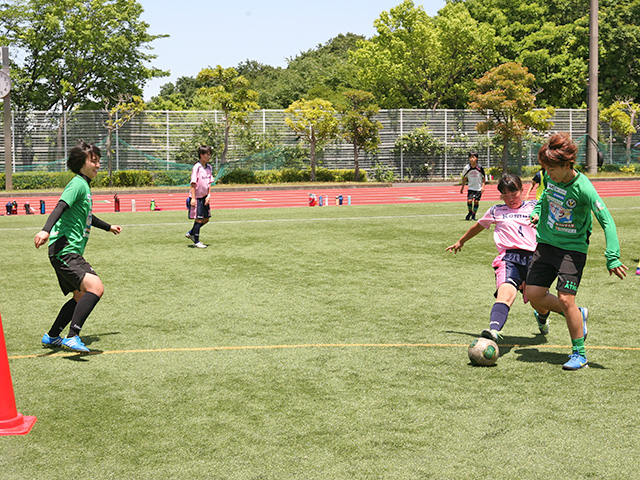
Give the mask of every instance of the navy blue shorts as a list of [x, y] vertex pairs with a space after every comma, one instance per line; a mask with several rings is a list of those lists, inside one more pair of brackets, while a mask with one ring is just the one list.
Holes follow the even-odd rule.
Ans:
[[[198, 219], [209, 218], [211, 217], [210, 210], [210, 204], [205, 204], [206, 197], [196, 198], [196, 206], [194, 207], [190, 206], [189, 211], [189, 219]], [[190, 199], [189, 202], [190, 205]]]
[[494, 265], [496, 276], [496, 284], [497, 288], [504, 283], [509, 283], [519, 290], [526, 279], [530, 262], [534, 252], [518, 249], [511, 249], [507, 251], [498, 265]]

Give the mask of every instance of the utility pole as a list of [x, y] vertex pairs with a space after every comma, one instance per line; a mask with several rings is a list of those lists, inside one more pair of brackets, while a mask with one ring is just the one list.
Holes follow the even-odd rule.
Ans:
[[586, 161], [588, 173], [593, 174], [597, 173], [598, 165], [597, 145], [598, 135], [598, 56], [598, 37], [599, 33], [598, 20], [599, 0], [590, 0], [589, 29], [589, 54], [588, 93], [587, 130]]
[[4, 124], [5, 166], [5, 190], [12, 190], [12, 147], [11, 124], [11, 116], [10, 93], [11, 84], [9, 72], [9, 58], [8, 47], [4, 46], [1, 48], [2, 56], [2, 69], [0, 73], [0, 97], [3, 98], [4, 115], [3, 120]]

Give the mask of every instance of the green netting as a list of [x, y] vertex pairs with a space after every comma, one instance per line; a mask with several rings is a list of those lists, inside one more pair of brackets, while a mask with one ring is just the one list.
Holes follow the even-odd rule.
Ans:
[[285, 162], [284, 147], [279, 146], [252, 154], [240, 159], [227, 161], [218, 166], [214, 182], [215, 185], [219, 180], [235, 171], [241, 170], [254, 172], [258, 171], [283, 169]]

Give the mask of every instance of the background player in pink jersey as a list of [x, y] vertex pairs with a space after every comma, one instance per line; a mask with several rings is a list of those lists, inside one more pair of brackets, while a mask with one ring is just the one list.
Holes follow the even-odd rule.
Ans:
[[198, 148], [199, 161], [195, 163], [192, 170], [189, 201], [189, 218], [195, 220], [192, 229], [184, 235], [194, 242], [193, 246], [199, 248], [208, 248], [205, 244], [200, 241], [200, 233], [201, 227], [208, 223], [211, 215], [210, 210], [210, 186], [213, 181], [212, 169], [210, 163], [212, 152], [212, 147], [203, 145]]
[[[489, 328], [482, 331], [482, 336], [496, 341], [502, 337], [501, 331], [507, 320], [510, 308], [515, 300], [518, 290], [522, 291], [530, 260], [536, 248], [536, 230], [531, 226], [529, 218], [536, 202], [532, 201], [524, 202], [522, 182], [518, 175], [506, 174], [501, 177], [498, 186], [504, 204], [494, 205], [454, 244], [445, 249], [457, 254], [466, 242], [494, 224], [494, 239], [498, 252], [492, 264], [495, 270], [497, 290], [495, 294], [496, 300], [491, 311]], [[548, 320], [549, 311], [535, 312], [540, 332], [546, 335], [549, 331]]]

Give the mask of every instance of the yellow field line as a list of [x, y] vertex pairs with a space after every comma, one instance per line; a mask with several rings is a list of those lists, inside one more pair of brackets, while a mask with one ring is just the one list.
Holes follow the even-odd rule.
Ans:
[[[451, 344], [409, 343], [382, 344], [368, 343], [357, 343], [355, 344], [307, 344], [291, 345], [235, 346], [201, 347], [179, 348], [148, 349], [93, 351], [84, 355], [102, 355], [113, 354], [146, 353], [189, 352], [224, 351], [255, 350], [293, 349], [308, 348], [384, 348], [418, 347], [427, 348], [450, 347], [468, 347], [468, 344]], [[64, 351], [57, 353], [51, 353], [27, 355], [16, 355], [7, 357], [10, 359], [21, 359], [45, 357], [62, 357], [76, 355], [79, 353]], [[499, 345], [506, 348], [532, 348], [555, 349], [566, 349], [570, 347], [566, 345], [545, 345], [513, 344], [511, 345]], [[640, 351], [640, 347], [593, 346], [589, 345], [587, 349], [627, 351]]]

